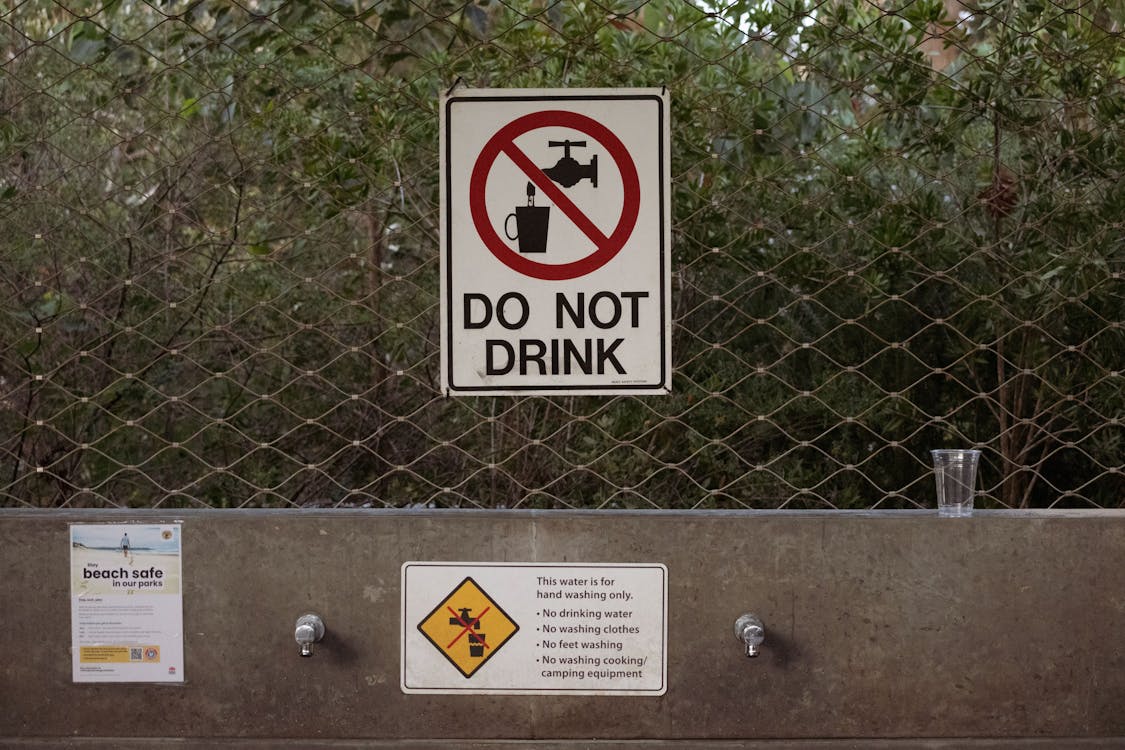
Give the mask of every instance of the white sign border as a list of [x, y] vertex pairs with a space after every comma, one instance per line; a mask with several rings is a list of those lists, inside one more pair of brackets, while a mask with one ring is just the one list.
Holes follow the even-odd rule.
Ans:
[[[671, 392], [673, 373], [671, 359], [671, 210], [670, 103], [667, 88], [577, 89], [460, 89], [443, 95], [439, 105], [440, 201], [439, 221], [440, 259], [440, 368], [441, 388], [444, 395], [484, 396], [619, 395], [665, 395]], [[450, 110], [455, 103], [470, 101], [539, 101], [546, 102], [635, 100], [640, 98], [658, 101], [658, 179], [660, 225], [659, 229], [660, 321], [660, 382], [594, 385], [478, 385], [457, 387], [453, 382], [453, 304], [449, 297], [452, 290], [452, 239], [450, 232], [452, 207], [451, 142], [448, 131], [451, 126]]]
[[[588, 695], [634, 697], [659, 697], [666, 694], [668, 687], [668, 614], [669, 610], [668, 569], [664, 563], [639, 563], [544, 561], [492, 562], [468, 561], [405, 561], [400, 568], [400, 612], [401, 624], [400, 647], [400, 690], [407, 695]], [[416, 629], [417, 623], [412, 624], [407, 621], [407, 573], [409, 567], [442, 567], [455, 569], [472, 568], [528, 568], [605, 569], [616, 568], [637, 569], [660, 569], [662, 586], [661, 683], [659, 688], [650, 690], [625, 689], [620, 690], [577, 688], [479, 688], [468, 686], [461, 688], [448, 687], [430, 688], [409, 687], [406, 683], [407, 661], [407, 633]]]

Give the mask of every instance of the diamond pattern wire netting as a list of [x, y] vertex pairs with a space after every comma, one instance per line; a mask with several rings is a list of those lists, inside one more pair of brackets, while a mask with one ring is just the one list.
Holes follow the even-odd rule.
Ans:
[[[449, 506], [527, 508], [932, 508], [931, 448], [976, 446], [983, 451], [978, 507], [1121, 507], [1123, 503], [1125, 195], [1125, 6], [1119, 2], [788, 0], [731, 3], [395, 0], [117, 0], [104, 3], [15, 0], [0, 10], [0, 277], [0, 505], [63, 507]], [[667, 87], [672, 101], [674, 392], [667, 397], [442, 397], [438, 382], [438, 101], [455, 82], [475, 87]]]

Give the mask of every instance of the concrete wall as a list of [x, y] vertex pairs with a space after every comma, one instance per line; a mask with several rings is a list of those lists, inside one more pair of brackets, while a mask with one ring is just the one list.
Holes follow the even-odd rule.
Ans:
[[[4, 659], [0, 665], [0, 747], [62, 743], [76, 747], [149, 746], [155, 738], [228, 738], [232, 747], [273, 747], [288, 739], [303, 747], [329, 747], [333, 739], [371, 740], [370, 746], [460, 748], [525, 747], [785, 747], [789, 748], [1124, 747], [1125, 727], [1125, 512], [981, 512], [969, 519], [940, 519], [926, 512], [414, 512], [350, 511], [112, 511], [64, 512], [0, 511]], [[668, 691], [659, 697], [404, 695], [399, 687], [400, 565], [415, 560], [665, 563], [669, 572]], [[183, 521], [185, 684], [171, 686], [74, 684], [71, 679], [68, 523]], [[311, 659], [299, 658], [292, 638], [295, 618], [309, 608], [323, 615], [330, 631]], [[733, 621], [745, 610], [761, 615], [769, 631], [761, 658], [746, 660], [732, 634]]]

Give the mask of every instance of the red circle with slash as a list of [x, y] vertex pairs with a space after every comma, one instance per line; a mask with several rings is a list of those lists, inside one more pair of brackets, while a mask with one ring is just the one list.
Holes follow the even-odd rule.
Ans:
[[[490, 252], [505, 265], [521, 274], [544, 280], [569, 280], [588, 274], [602, 267], [616, 256], [630, 236], [638, 220], [640, 200], [640, 186], [636, 167], [626, 147], [608, 128], [590, 117], [569, 111], [552, 110], [533, 113], [517, 118], [499, 130], [484, 146], [475, 163], [470, 180], [470, 209], [477, 232]], [[537, 188], [594, 243], [596, 250], [582, 259], [562, 264], [549, 264], [536, 262], [520, 255], [506, 244], [490, 223], [485, 200], [485, 187], [490, 172], [497, 158], [502, 153], [509, 157]], [[515, 145], [516, 138], [532, 130], [547, 127], [565, 127], [585, 133], [606, 148], [620, 172], [623, 184], [623, 205], [620, 219], [608, 237], [570, 200], [556, 184]]]

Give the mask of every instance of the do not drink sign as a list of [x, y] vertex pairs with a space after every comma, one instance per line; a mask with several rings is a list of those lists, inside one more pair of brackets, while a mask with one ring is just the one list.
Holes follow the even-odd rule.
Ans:
[[670, 252], [668, 99], [661, 89], [622, 90], [462, 90], [444, 100], [441, 109], [442, 197], [441, 227], [442, 379], [445, 393], [469, 395], [532, 394], [627, 394], [668, 392], [671, 382], [669, 296]]

